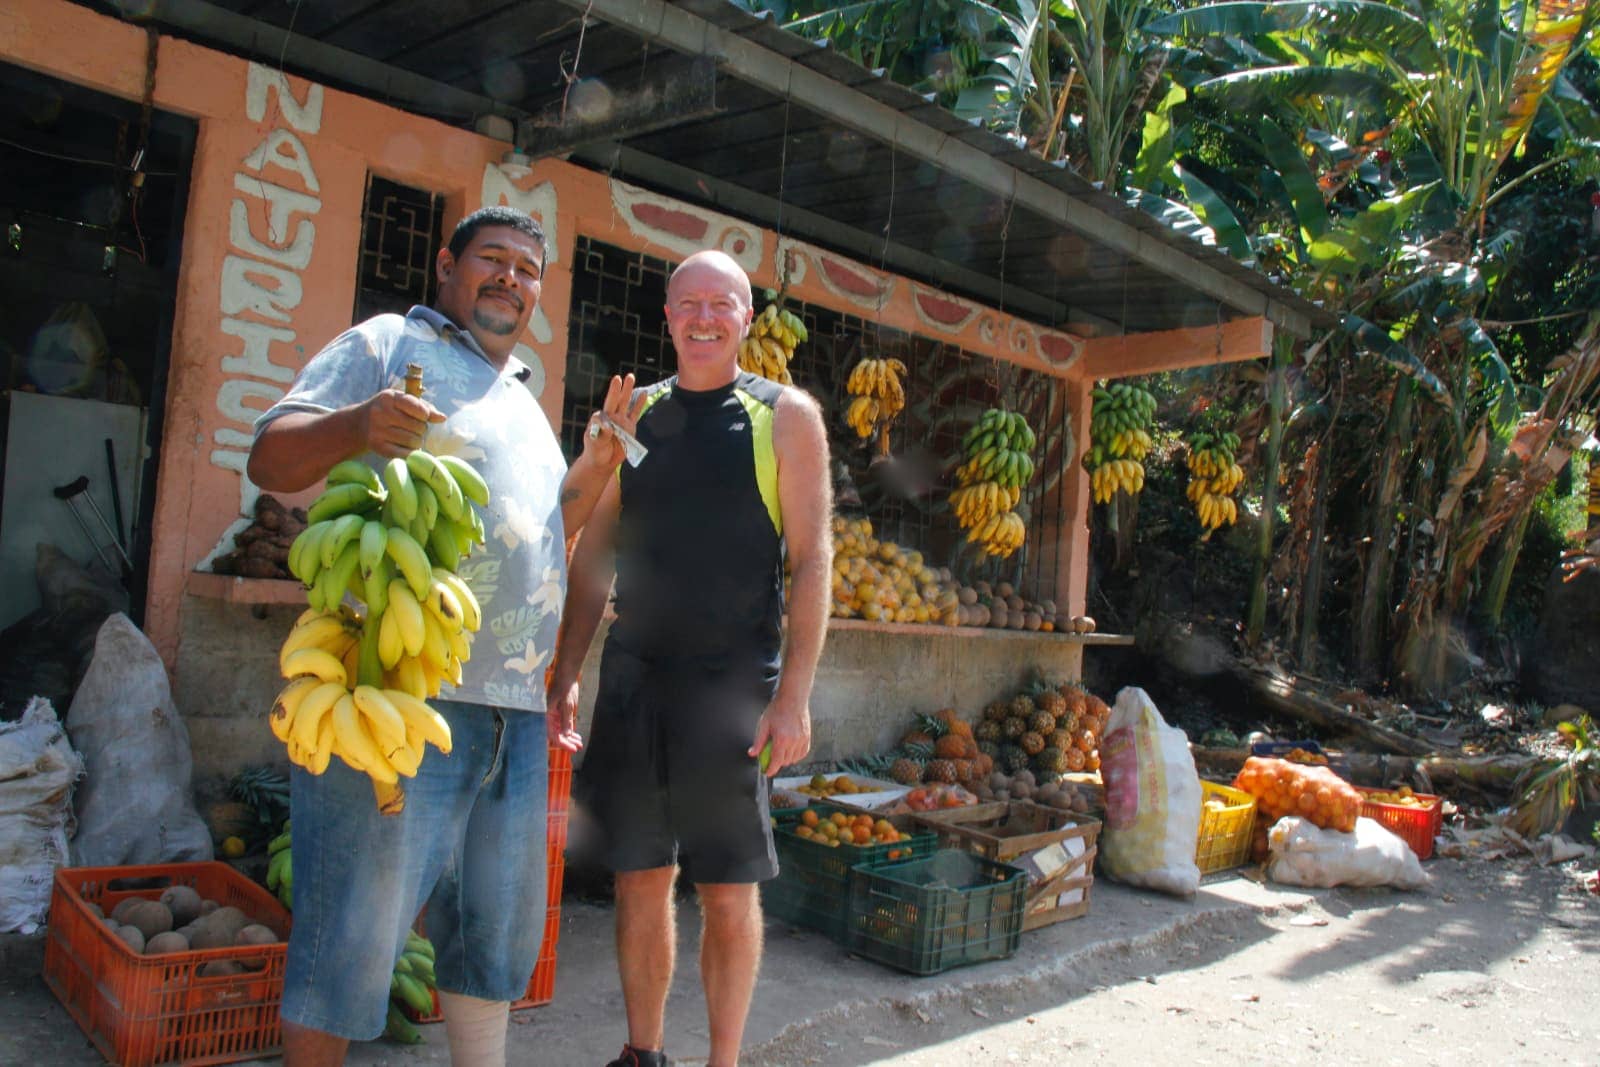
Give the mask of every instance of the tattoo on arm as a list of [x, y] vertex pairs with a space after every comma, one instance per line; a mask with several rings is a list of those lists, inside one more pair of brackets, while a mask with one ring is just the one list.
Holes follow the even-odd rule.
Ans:
[[582, 496], [582, 491], [575, 487], [569, 487], [562, 490], [559, 497], [559, 504], [564, 505], [577, 499]]

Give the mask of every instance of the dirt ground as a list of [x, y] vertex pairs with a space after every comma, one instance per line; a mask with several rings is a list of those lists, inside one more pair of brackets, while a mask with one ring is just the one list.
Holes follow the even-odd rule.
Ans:
[[[815, 1067], [1104, 1064], [1398, 1064], [1600, 1064], [1600, 901], [1581, 884], [1594, 859], [1543, 869], [1526, 860], [1466, 861], [1439, 858], [1426, 863], [1433, 884], [1415, 894], [1379, 889], [1300, 891], [1249, 882], [1247, 871], [1209, 878], [1195, 898], [1184, 901], [1097, 881], [1090, 916], [1030, 932], [1015, 957], [925, 978], [903, 975], [845, 952], [825, 938], [769, 920], [765, 965], [750, 1019], [745, 1067]], [[570, 900], [564, 907], [555, 1002], [514, 1016], [507, 1062], [518, 1067], [598, 1067], [621, 1045], [622, 1021], [612, 950], [610, 905]], [[0, 1065], [79, 1067], [103, 1062], [39, 978], [44, 935], [0, 937]], [[680, 908], [680, 962], [668, 1011], [668, 1045], [680, 1067], [705, 1065], [704, 1007], [693, 963], [696, 909]], [[449, 1063], [441, 1026], [429, 1026], [417, 1048], [378, 1041], [352, 1047], [351, 1067], [424, 1067]]]
[[746, 1067], [1011, 1064], [1019, 1065], [1164, 1063], [1217, 1064], [1393, 1064], [1411, 1067], [1472, 1061], [1500, 1064], [1592, 1064], [1600, 1062], [1600, 901], [1584, 889], [1574, 864], [1546, 869], [1519, 862], [1469, 862], [1440, 859], [1427, 865], [1435, 884], [1416, 895], [1380, 890], [1333, 890], [1318, 894], [1302, 908], [1271, 913], [1238, 912], [1218, 923], [1151, 944], [1107, 947], [1052, 975], [1031, 976], [978, 989], [842, 1009], [790, 1029], [745, 1056]]

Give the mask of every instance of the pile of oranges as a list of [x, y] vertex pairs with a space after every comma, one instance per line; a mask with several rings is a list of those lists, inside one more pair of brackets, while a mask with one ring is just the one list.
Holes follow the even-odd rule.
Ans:
[[1353, 832], [1361, 807], [1361, 795], [1326, 767], [1308, 767], [1278, 759], [1249, 757], [1232, 785], [1257, 797], [1258, 810], [1272, 820], [1291, 815], [1303, 816], [1318, 827], [1346, 832]]
[[833, 543], [834, 551], [831, 614], [836, 617], [888, 622], [957, 625], [958, 589], [947, 570], [928, 567], [921, 553], [874, 537], [871, 522], [864, 518], [833, 518]]
[[[852, 815], [841, 811], [822, 816], [815, 808], [806, 808], [794, 829], [795, 836], [828, 847], [898, 844], [906, 838], [899, 830], [887, 820], [862, 813]], [[911, 854], [909, 844], [904, 850], [891, 849], [887, 855], [888, 859], [895, 860]]]

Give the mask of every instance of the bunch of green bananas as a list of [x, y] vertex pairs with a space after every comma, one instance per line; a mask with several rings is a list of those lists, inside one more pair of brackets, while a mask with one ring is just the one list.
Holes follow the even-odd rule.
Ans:
[[993, 407], [985, 412], [963, 438], [962, 449], [965, 460], [956, 470], [958, 488], [951, 493], [950, 502], [961, 528], [969, 530], [968, 542], [978, 544], [984, 554], [1007, 558], [1025, 541], [1025, 524], [1014, 510], [1020, 500], [1021, 489], [1034, 475], [1034, 462], [1030, 454], [1038, 440], [1021, 413]]
[[793, 380], [788, 368], [797, 345], [809, 339], [808, 330], [799, 316], [774, 302], [769, 304], [753, 321], [739, 348], [738, 364], [741, 369], [783, 384], [792, 384]]
[[853, 398], [846, 411], [845, 421], [863, 438], [871, 437], [879, 422], [891, 421], [905, 406], [906, 396], [901, 378], [907, 371], [906, 365], [897, 358], [864, 358], [857, 363], [847, 379], [846, 390]]
[[1204, 532], [1202, 540], [1209, 538], [1211, 532], [1225, 525], [1232, 525], [1237, 520], [1237, 505], [1232, 495], [1244, 479], [1244, 472], [1234, 459], [1240, 443], [1239, 437], [1230, 431], [1219, 435], [1195, 434], [1189, 441], [1188, 469], [1191, 477], [1186, 491], [1188, 499], [1195, 504]]
[[[329, 472], [327, 488], [308, 509], [309, 525], [290, 547], [289, 569], [307, 585], [309, 604], [280, 649], [280, 670], [289, 683], [276, 699], [269, 719], [274, 735], [286, 744], [291, 760], [319, 775], [335, 755], [373, 779], [381, 808], [390, 812], [404, 804], [397, 779], [415, 775], [427, 742], [448, 754], [451, 744], [448, 724], [424, 701], [439, 694], [443, 682], [458, 684], [482, 615], [474, 594], [454, 570], [475, 544], [484, 543], [483, 521], [474, 506], [488, 504], [488, 487], [465, 461], [417, 450], [388, 462], [381, 477], [361, 461], [344, 461]], [[354, 610], [345, 603], [347, 593], [366, 611]]]
[[268, 848], [269, 860], [266, 877], [266, 887], [274, 893], [286, 909], [293, 910], [293, 884], [290, 822], [286, 820], [282, 832], [270, 842]]
[[419, 1044], [422, 1039], [415, 1026], [406, 1015], [407, 1010], [419, 1017], [430, 1015], [435, 1009], [433, 993], [436, 983], [434, 970], [435, 954], [431, 941], [414, 931], [408, 931], [405, 944], [392, 976], [385, 1035], [403, 1044]]
[[1135, 495], [1142, 491], [1145, 473], [1142, 461], [1154, 444], [1150, 431], [1157, 402], [1152, 394], [1142, 387], [1124, 382], [1116, 382], [1093, 389], [1090, 448], [1085, 457], [1085, 463], [1091, 474], [1092, 495], [1095, 503], [1108, 503], [1119, 490]]

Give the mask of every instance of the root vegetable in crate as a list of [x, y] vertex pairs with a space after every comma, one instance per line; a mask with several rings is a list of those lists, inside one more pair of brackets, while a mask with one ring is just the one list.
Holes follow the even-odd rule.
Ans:
[[1272, 820], [1290, 815], [1301, 816], [1320, 828], [1353, 832], [1361, 810], [1362, 798], [1354, 788], [1325, 767], [1310, 767], [1279, 759], [1249, 757], [1237, 776], [1233, 785], [1256, 797], [1259, 809]]

